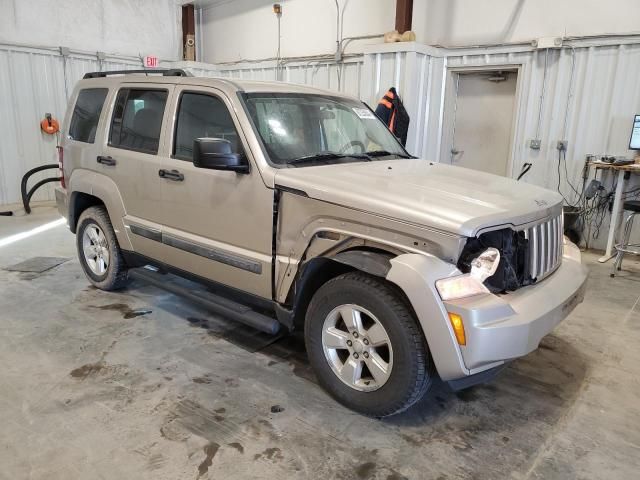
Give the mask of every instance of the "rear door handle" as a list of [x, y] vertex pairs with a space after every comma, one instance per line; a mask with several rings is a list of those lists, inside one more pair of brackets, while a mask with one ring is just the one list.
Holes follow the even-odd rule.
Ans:
[[184, 179], [184, 175], [177, 170], [170, 170], [160, 169], [158, 173], [160, 177], [166, 179], [174, 181], [183, 181]]
[[117, 161], [110, 156], [97, 156], [97, 163], [98, 163], [109, 166], [115, 166]]

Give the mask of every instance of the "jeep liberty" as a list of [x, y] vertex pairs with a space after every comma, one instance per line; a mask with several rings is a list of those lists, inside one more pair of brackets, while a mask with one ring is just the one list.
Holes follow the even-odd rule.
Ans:
[[196, 279], [216, 293], [218, 312], [266, 332], [303, 330], [309, 360], [321, 385], [340, 403], [367, 416], [382, 417], [402, 412], [425, 395], [436, 375], [456, 390], [490, 380], [503, 365], [536, 349], [541, 341], [583, 298], [587, 274], [578, 249], [563, 236], [562, 198], [558, 193], [510, 179], [412, 157], [361, 100], [309, 87], [282, 83], [194, 77], [178, 69], [149, 73], [102, 72], [88, 74], [75, 87], [63, 127], [64, 137], [59, 152], [63, 180], [55, 192], [58, 206], [76, 237], [79, 260], [90, 283], [103, 290], [124, 288], [132, 268], [146, 266]]

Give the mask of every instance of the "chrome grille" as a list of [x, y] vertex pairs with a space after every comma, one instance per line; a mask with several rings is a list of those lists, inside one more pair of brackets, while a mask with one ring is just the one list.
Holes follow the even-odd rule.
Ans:
[[529, 242], [529, 260], [530, 274], [532, 279], [540, 280], [554, 271], [561, 264], [563, 241], [563, 219], [561, 214], [551, 219], [524, 230], [525, 237]]

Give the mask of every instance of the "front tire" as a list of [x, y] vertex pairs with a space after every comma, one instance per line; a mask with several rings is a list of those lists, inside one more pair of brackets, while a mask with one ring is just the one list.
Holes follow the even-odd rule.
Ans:
[[79, 218], [76, 236], [76, 241], [79, 260], [88, 279], [94, 286], [103, 290], [110, 291], [124, 288], [128, 281], [128, 270], [107, 212], [103, 206], [94, 206], [85, 210]]
[[379, 418], [402, 412], [419, 400], [425, 394], [432, 382], [433, 374], [427, 344], [410, 307], [400, 293], [388, 282], [361, 272], [351, 272], [336, 277], [320, 287], [313, 297], [308, 309], [305, 322], [305, 341], [309, 359], [321, 385], [338, 401], [349, 408], [365, 415]]

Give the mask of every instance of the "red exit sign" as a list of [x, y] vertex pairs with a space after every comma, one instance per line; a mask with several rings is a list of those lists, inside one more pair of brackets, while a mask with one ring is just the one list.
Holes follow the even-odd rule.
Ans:
[[158, 57], [154, 56], [145, 56], [144, 59], [144, 64], [145, 68], [154, 68], [158, 67], [159, 63], [159, 61]]

